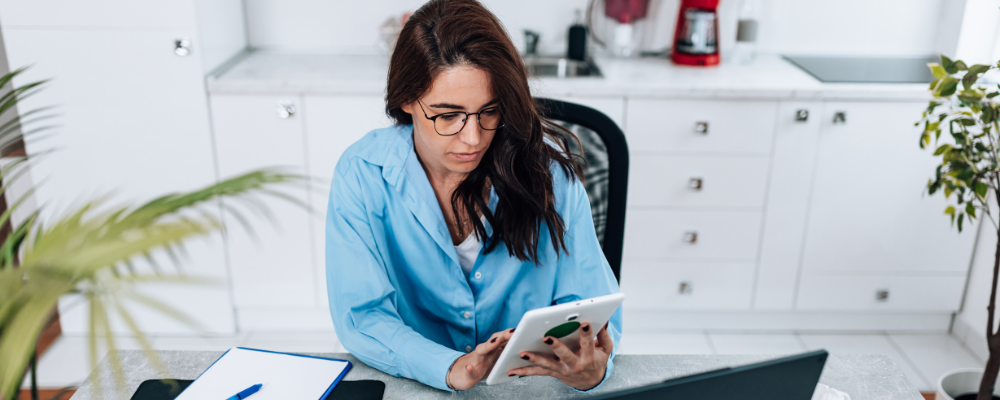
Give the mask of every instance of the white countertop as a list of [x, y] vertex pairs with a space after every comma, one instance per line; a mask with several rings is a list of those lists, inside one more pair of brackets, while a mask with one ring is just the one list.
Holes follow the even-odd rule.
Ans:
[[[624, 59], [595, 59], [604, 76], [600, 78], [532, 78], [530, 82], [534, 96], [547, 97], [597, 96], [681, 98], [844, 100], [930, 100], [926, 84], [824, 84], [777, 55], [760, 56], [750, 65], [725, 64], [715, 67], [689, 67], [677, 66], [662, 58]], [[302, 54], [256, 51], [247, 54], [227, 69], [208, 77], [207, 84], [210, 94], [384, 94], [388, 57], [383, 55], [344, 55]]]

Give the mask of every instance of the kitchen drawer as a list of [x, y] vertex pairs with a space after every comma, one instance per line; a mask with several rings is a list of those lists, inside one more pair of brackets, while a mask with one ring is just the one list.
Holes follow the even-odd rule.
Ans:
[[775, 127], [778, 106], [777, 102], [755, 101], [714, 101], [630, 99], [627, 106], [626, 119], [626, 134], [630, 149], [634, 152], [649, 152], [769, 154]]
[[769, 157], [710, 157], [639, 155], [631, 156], [628, 204], [638, 206], [704, 206], [727, 207], [763, 207], [767, 185]]
[[763, 212], [747, 211], [679, 211], [647, 210], [630, 208], [627, 212], [624, 252], [624, 259], [649, 261], [660, 260], [665, 261], [688, 260], [744, 260], [749, 261], [756, 260]]
[[629, 309], [667, 310], [748, 310], [750, 306], [754, 279], [754, 263], [748, 263], [625, 262], [622, 268], [622, 279], [621, 292], [626, 294]]
[[808, 275], [801, 278], [797, 306], [797, 310], [822, 310], [875, 311], [879, 310], [908, 311], [950, 312], [959, 309], [965, 285], [966, 275], [924, 276], [852, 276]]

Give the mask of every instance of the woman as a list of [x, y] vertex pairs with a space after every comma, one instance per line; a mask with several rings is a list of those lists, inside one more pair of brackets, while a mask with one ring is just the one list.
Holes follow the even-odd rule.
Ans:
[[[488, 375], [523, 314], [532, 309], [618, 292], [619, 288], [595, 235], [589, 202], [579, 177], [581, 169], [564, 151], [571, 134], [542, 119], [531, 98], [524, 65], [498, 19], [475, 0], [432, 0], [415, 12], [403, 28], [390, 61], [385, 109], [396, 125], [368, 133], [341, 156], [334, 175], [327, 219], [326, 260], [331, 315], [340, 341], [358, 359], [389, 374], [411, 378], [440, 389], [468, 389]], [[535, 365], [506, 371], [510, 375], [549, 375], [578, 390], [595, 389], [613, 370], [611, 359], [621, 334], [621, 308], [599, 332], [585, 322], [580, 349], [574, 353], [555, 338], [541, 338], [555, 351], [556, 357], [525, 352], [518, 355]]]

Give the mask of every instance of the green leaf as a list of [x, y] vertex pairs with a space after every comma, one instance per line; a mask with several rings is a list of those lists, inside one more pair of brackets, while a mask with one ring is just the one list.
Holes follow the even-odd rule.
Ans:
[[953, 95], [956, 91], [959, 80], [957, 78], [949, 76], [945, 76], [941, 81], [935, 90], [934, 95], [937, 97], [949, 97]]
[[942, 154], [952, 149], [952, 146], [948, 144], [944, 144], [940, 146], [934, 151], [933, 155], [937, 156]]
[[968, 213], [970, 221], [975, 217], [976, 210], [971, 201], [966, 203], [966, 207], [965, 209], [967, 215]]
[[963, 226], [963, 220], [965, 216], [965, 214], [959, 214], [957, 222], [958, 231], [961, 232], [962, 232]]
[[1000, 92], [991, 92], [987, 94], [986, 93], [985, 97], [988, 98], [992, 99], [993, 98], [1000, 94]]
[[949, 58], [942, 54], [940, 57], [942, 66], [949, 74], [953, 74], [958, 72], [958, 68], [955, 66], [953, 61]]
[[[948, 75], [945, 69], [940, 64], [936, 63], [928, 63], [927, 65], [935, 78], [940, 79]], [[932, 90], [933, 88], [933, 82], [932, 84]]]
[[956, 60], [954, 64], [954, 65], [958, 70], [963, 71], [968, 69], [968, 68], [964, 62], [965, 61], [960, 60]]
[[[953, 191], [953, 187], [951, 185], [947, 184], [946, 184], [944, 188], [944, 193], [947, 199], [948, 198], [949, 198]], [[954, 208], [952, 207], [948, 207], [952, 209], [952, 215], [954, 212]], [[947, 214], [947, 210], [946, 208], [946, 212]]]
[[976, 182], [974, 190], [977, 195], [981, 198], [985, 198], [987, 194], [988, 190], [988, 185], [982, 182]]
[[992, 66], [980, 64], [976, 64], [968, 68], [968, 71], [966, 75], [967, 75], [971, 74], [976, 75], [984, 73], [989, 70]]

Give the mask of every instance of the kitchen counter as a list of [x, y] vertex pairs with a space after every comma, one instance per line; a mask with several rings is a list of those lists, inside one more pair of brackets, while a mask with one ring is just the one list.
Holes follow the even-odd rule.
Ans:
[[[820, 380], [824, 384], [850, 394], [853, 400], [921, 400], [923, 398], [889, 357], [878, 355], [830, 355]], [[615, 357], [615, 370], [610, 379], [594, 392], [602, 393], [646, 385], [674, 377], [726, 367], [748, 364], [776, 357], [760, 355], [623, 355]], [[103, 399], [128, 399], [142, 381], [156, 378], [157, 374], [140, 351], [122, 351], [125, 385], [117, 394], [112, 382], [108, 359], [106, 357], [70, 400], [97, 400], [94, 381], [99, 373], [103, 383]], [[585, 397], [549, 377], [528, 377], [500, 385], [490, 386], [481, 383], [470, 390], [457, 393], [458, 397], [473, 399], [539, 398], [554, 399]], [[392, 377], [368, 366], [346, 353], [315, 354], [313, 355], [350, 360], [354, 366], [343, 379], [348, 380], [376, 379], [386, 382], [385, 399], [448, 399], [452, 397], [450, 392], [434, 389], [409, 379]], [[203, 351], [158, 351], [169, 373], [169, 377], [179, 379], [194, 379], [220, 356], [223, 352]]]
[[[552, 97], [568, 97], [572, 96], [670, 98], [810, 100], [929, 100], [927, 84], [824, 84], [777, 55], [762, 55], [749, 65], [725, 64], [710, 68], [676, 66], [662, 58], [620, 59], [595, 59], [604, 76], [600, 78], [531, 78], [530, 83], [535, 96]], [[208, 77], [207, 86], [210, 94], [337, 94], [380, 95], [384, 93], [388, 57], [383, 55], [325, 55], [254, 51], [245, 54], [228, 67]]]

